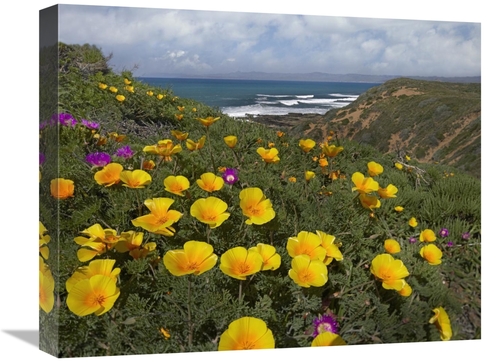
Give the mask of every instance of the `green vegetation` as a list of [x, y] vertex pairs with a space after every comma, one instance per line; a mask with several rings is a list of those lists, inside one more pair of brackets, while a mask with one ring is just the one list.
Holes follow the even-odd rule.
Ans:
[[[481, 226], [480, 181], [459, 169], [440, 164], [426, 164], [395, 153], [384, 154], [372, 146], [380, 135], [374, 132], [365, 144], [327, 132], [323, 140], [344, 148], [339, 154], [326, 158], [319, 142], [307, 153], [299, 145], [299, 140], [310, 136], [283, 133], [260, 124], [238, 121], [194, 100], [176, 97], [171, 90], [151, 87], [134, 79], [129, 70], [117, 75], [106, 66], [109, 59], [92, 46], [58, 44], [59, 62], [43, 62], [41, 66], [58, 67], [59, 95], [55, 119], [51, 120], [54, 104], [41, 104], [40, 153], [46, 157], [40, 166], [40, 219], [51, 241], [40, 236], [41, 280], [50, 285], [43, 263], [49, 269], [55, 284], [40, 301], [40, 349], [59, 357], [164, 353], [217, 350], [221, 336], [231, 322], [245, 315], [262, 319], [272, 332], [276, 348], [311, 346], [315, 318], [331, 313], [339, 323], [338, 335], [348, 344], [359, 344], [440, 341], [440, 331], [429, 321], [435, 308], [443, 307], [451, 319], [452, 340], [481, 339]], [[115, 282], [121, 293], [109, 310], [102, 314], [78, 315], [68, 307], [68, 296], [75, 292], [65, 284], [81, 268], [96, 260], [114, 260], [114, 268], [121, 268]], [[301, 287], [289, 276], [293, 260], [287, 243], [302, 232], [322, 231], [331, 236], [342, 257], [325, 264], [327, 279], [322, 286]], [[260, 270], [241, 281], [221, 271], [222, 255], [234, 247], [252, 248], [260, 243], [273, 246], [282, 260], [276, 270]], [[214, 267], [198, 275], [175, 276], [165, 267], [164, 258], [168, 251], [181, 249], [190, 240], [209, 242], [218, 260]], [[402, 249], [392, 257], [403, 262], [409, 273], [404, 282], [412, 288], [408, 297], [384, 287], [371, 271], [373, 259], [387, 252], [383, 245], [389, 238], [397, 241]], [[132, 222], [150, 212], [143, 201], [153, 198], [167, 198], [174, 200], [169, 209], [182, 213], [168, 236], [149, 231]], [[99, 182], [103, 166], [93, 167], [85, 157], [96, 152], [106, 153], [126, 171], [141, 170], [152, 178], [142, 189], [122, 180], [108, 187]], [[368, 163], [375, 160], [384, 170], [370, 180], [383, 188], [392, 184], [398, 188], [394, 198], [382, 198], [376, 190], [369, 193], [380, 205], [363, 206], [351, 177], [358, 172], [368, 177]], [[241, 191], [259, 187], [270, 201], [276, 216], [261, 224], [249, 224], [240, 202]], [[226, 202], [229, 217], [213, 229], [201, 222], [190, 210], [195, 201], [212, 196]], [[238, 181], [208, 193], [195, 182], [207, 171], [221, 177], [221, 168], [238, 169]], [[166, 158], [143, 150], [169, 138], [183, 150]], [[166, 191], [165, 178], [183, 175], [191, 184], [182, 196]], [[131, 253], [116, 246], [117, 239], [125, 240], [128, 230], [143, 234], [143, 239]], [[442, 253], [442, 264], [432, 265], [419, 253], [423, 245], [434, 244]], [[109, 233], [86, 245], [77, 237], [93, 238], [82, 232], [98, 224]], [[183, 131], [194, 143], [206, 136], [203, 147], [190, 152], [186, 141], [175, 138], [171, 131]], [[56, 198], [50, 182], [58, 177], [74, 182], [74, 190], [59, 188], [60, 197]], [[456, 110], [450, 102], [434, 101], [443, 107], [427, 116], [443, 119]], [[260, 147], [279, 150], [277, 163], [266, 163], [256, 150]], [[377, 108], [386, 118], [413, 125], [413, 112], [391, 116], [386, 109]], [[438, 236], [434, 242], [418, 242], [420, 233], [429, 228]], [[48, 88], [55, 83], [48, 77], [41, 79], [41, 94], [52, 94]], [[78, 257], [82, 249], [97, 254], [88, 261]], [[233, 149], [223, 139], [230, 134], [238, 138]], [[369, 96], [376, 100], [375, 90], [360, 98], [357, 105]], [[304, 172], [313, 170], [315, 177], [307, 181]], [[432, 129], [437, 134], [447, 134], [447, 129]], [[408, 225], [413, 216], [419, 225]], [[385, 85], [397, 88], [398, 82]], [[214, 122], [204, 126], [202, 120]]]
[[[398, 78], [372, 88], [363, 94], [354, 102], [345, 108], [331, 110], [310, 129], [314, 130], [318, 128], [335, 130], [340, 136], [371, 145], [383, 153], [395, 153], [400, 152], [409, 154], [422, 162], [437, 162], [443, 165], [453, 166], [480, 179], [481, 173], [481, 83], [454, 83]], [[359, 118], [352, 115], [353, 110], [363, 110]], [[348, 126], [345, 120], [346, 114], [350, 115]]]

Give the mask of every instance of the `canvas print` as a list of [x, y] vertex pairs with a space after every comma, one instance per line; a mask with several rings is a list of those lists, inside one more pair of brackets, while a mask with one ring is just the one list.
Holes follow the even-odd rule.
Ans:
[[40, 10], [39, 201], [39, 303], [40, 349], [59, 358], [76, 357], [182, 353], [235, 350], [331, 347], [346, 348], [356, 345], [431, 341], [442, 342], [481, 339], [481, 23], [381, 19], [98, 6], [56, 5]]

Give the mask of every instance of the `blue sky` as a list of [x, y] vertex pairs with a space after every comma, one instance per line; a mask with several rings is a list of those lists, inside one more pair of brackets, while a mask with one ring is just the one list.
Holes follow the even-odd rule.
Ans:
[[481, 24], [477, 22], [464, 22], [391, 19], [248, 12], [189, 10], [127, 7], [60, 5], [59, 30], [60, 40], [69, 44], [93, 43], [101, 48], [105, 55], [113, 53], [111, 64], [115, 70], [130, 69], [136, 64], [135, 76], [162, 74], [214, 74], [238, 71], [245, 72], [254, 71], [288, 73], [324, 72], [338, 74], [354, 73], [376, 75], [429, 76], [481, 76]]

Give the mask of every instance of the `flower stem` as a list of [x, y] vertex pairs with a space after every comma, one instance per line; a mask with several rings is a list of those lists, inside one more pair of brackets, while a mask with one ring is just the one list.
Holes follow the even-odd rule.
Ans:
[[189, 330], [188, 339], [188, 346], [190, 350], [192, 346], [194, 327], [193, 329], [193, 324], [191, 318], [191, 289], [191, 275], [188, 275], [188, 279], [187, 300], [187, 310], [188, 326]]
[[240, 305], [242, 302], [243, 296], [242, 292], [243, 288], [243, 280], [240, 280], [239, 289], [239, 294], [238, 298]]

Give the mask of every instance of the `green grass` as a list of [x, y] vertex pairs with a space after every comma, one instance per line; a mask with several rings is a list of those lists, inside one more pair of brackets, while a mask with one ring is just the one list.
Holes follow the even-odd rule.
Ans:
[[[454, 340], [481, 339], [480, 309], [481, 229], [480, 180], [449, 166], [423, 164], [378, 151], [373, 146], [346, 139], [334, 140], [345, 149], [328, 163], [329, 171], [338, 171], [338, 179], [329, 178], [313, 158], [321, 155], [319, 145], [306, 154], [298, 146], [300, 138], [287, 133], [280, 138], [276, 131], [259, 124], [238, 121], [194, 100], [177, 98], [171, 90], [151, 87], [134, 79], [130, 72], [116, 74], [103, 67], [95, 48], [60, 44], [60, 62], [67, 65], [68, 72], [56, 72], [59, 82], [58, 113], [69, 112], [79, 123], [74, 127], [52, 125], [40, 129], [40, 151], [48, 158], [40, 167], [40, 220], [48, 230], [50, 255], [45, 262], [55, 278], [55, 305], [49, 313], [40, 310], [40, 348], [59, 357], [164, 353], [217, 350], [219, 338], [233, 320], [243, 316], [252, 316], [264, 320], [273, 334], [277, 348], [311, 346], [313, 318], [329, 311], [335, 315], [340, 325], [339, 335], [349, 344], [416, 342], [441, 340], [437, 328], [428, 323], [436, 307], [443, 306], [450, 317]], [[116, 260], [115, 267], [121, 268], [119, 279], [120, 296], [108, 313], [81, 317], [69, 311], [65, 283], [77, 268], [88, 264], [77, 259], [78, 244], [73, 240], [96, 222], [119, 233], [131, 230], [144, 233], [144, 242], [156, 242], [156, 249], [139, 260], [113, 249], [97, 257]], [[303, 231], [321, 231], [334, 235], [344, 259], [327, 265], [328, 279], [324, 286], [305, 288], [298, 286], [288, 275], [292, 260], [286, 248], [288, 239]], [[133, 158], [112, 157], [126, 169], [140, 169], [144, 159], [153, 159], [157, 166], [149, 172], [153, 181], [143, 189], [129, 189], [119, 184], [109, 187], [100, 186], [93, 177], [96, 172], [84, 159], [87, 154], [98, 151], [112, 154], [126, 144], [134, 150]], [[205, 171], [219, 174], [219, 166], [239, 169], [239, 181], [211, 194], [228, 203], [229, 218], [208, 234], [206, 226], [190, 215], [190, 207], [197, 199], [211, 196], [197, 186], [196, 181]], [[240, 281], [226, 275], [219, 268], [221, 254], [236, 246], [251, 247], [260, 243], [273, 245], [281, 258], [281, 266], [275, 271], [261, 271], [241, 283], [243, 294], [240, 299]], [[215, 267], [204, 274], [176, 277], [167, 270], [162, 260], [167, 251], [182, 248], [187, 240], [209, 241], [219, 259]], [[396, 239], [401, 245], [401, 252], [393, 256], [403, 261], [410, 274], [406, 279], [413, 289], [411, 296], [403, 297], [393, 290], [386, 290], [370, 271], [371, 260], [384, 251], [384, 239]], [[382, 187], [392, 184], [399, 188], [395, 199], [382, 199], [380, 207], [372, 211], [361, 207], [350, 176], [355, 172], [367, 173], [367, 163], [375, 160], [384, 167], [384, 172], [375, 178]], [[148, 212], [142, 201], [154, 197], [166, 197], [174, 199], [171, 209], [183, 212], [171, 237], [154, 234], [132, 224], [131, 220]], [[239, 191], [249, 187], [261, 188], [276, 212], [275, 218], [262, 225], [247, 225], [239, 203]], [[427, 228], [437, 233], [443, 228], [449, 229], [449, 236], [434, 242], [443, 251], [442, 265], [429, 265], [419, 254], [422, 243], [411, 244], [408, 240]], [[184, 149], [170, 160], [161, 162], [156, 156], [143, 152], [143, 147], [171, 138]], [[58, 177], [74, 180], [75, 196], [58, 201], [50, 194], [50, 181]], [[163, 181], [168, 175], [184, 175], [191, 185], [184, 197], [165, 192]], [[170, 134], [173, 129], [188, 132], [190, 139], [197, 140], [208, 132], [210, 140], [202, 149], [192, 152]], [[280, 162], [265, 164], [255, 150], [261, 146], [267, 148], [270, 142], [279, 150]], [[93, 72], [84, 72], [75, 65], [75, 58], [101, 65]], [[39, 122], [48, 120], [54, 107], [48, 96]], [[227, 134], [239, 137], [234, 152], [222, 140]], [[196, 118], [221, 117], [207, 129]], [[101, 126], [94, 131], [80, 124], [82, 119], [98, 122]], [[113, 85], [127, 98], [120, 103], [109, 89]], [[317, 176], [307, 183], [304, 178], [304, 170], [314, 171]], [[117, 142], [110, 137], [112, 132], [126, 135], [125, 141]], [[132, 82], [134, 94], [125, 90], [124, 77]], [[417, 217], [418, 225], [414, 229], [407, 224], [410, 217]], [[149, 90], [166, 96], [161, 100], [146, 94]], [[159, 328], [167, 328], [171, 338], [164, 339]], [[394, 167], [394, 160], [406, 164], [402, 171]], [[44, 79], [52, 86], [50, 70]], [[108, 140], [100, 145], [96, 134]], [[464, 232], [471, 232], [468, 240], [461, 239]], [[393, 209], [398, 205], [405, 207], [401, 213]], [[107, 84], [108, 89], [99, 89], [99, 82]], [[175, 117], [183, 113], [182, 121]]]

